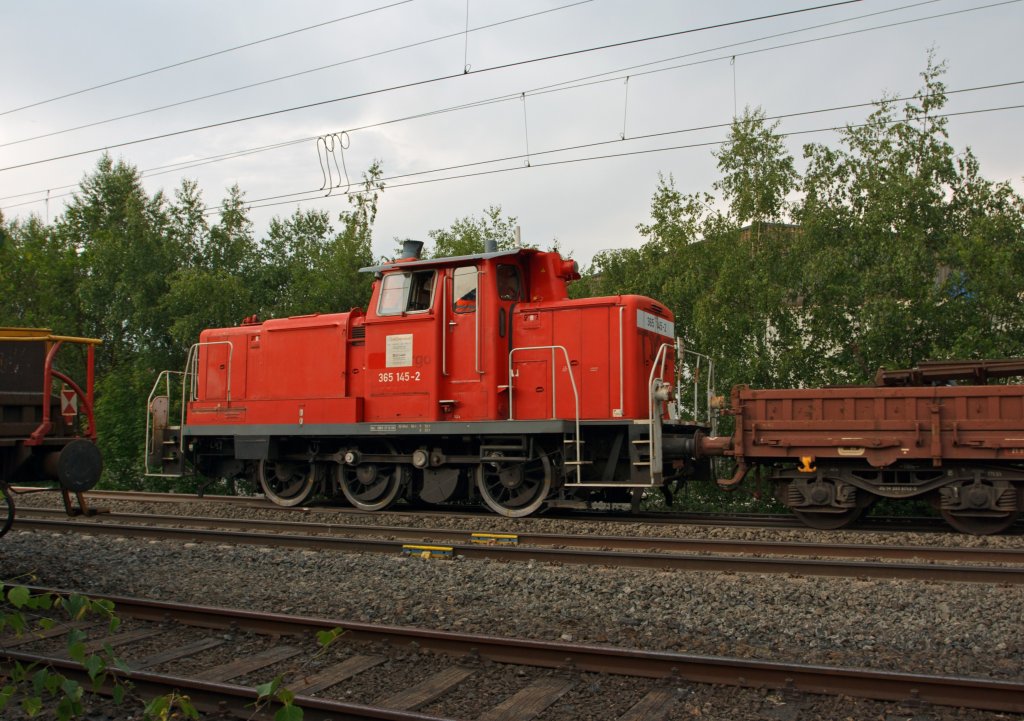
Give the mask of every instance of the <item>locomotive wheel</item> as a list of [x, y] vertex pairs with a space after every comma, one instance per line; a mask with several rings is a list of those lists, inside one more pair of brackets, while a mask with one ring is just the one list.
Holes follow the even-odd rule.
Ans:
[[344, 496], [352, 506], [365, 511], [376, 511], [384, 509], [393, 503], [403, 488], [403, 470], [399, 464], [375, 463], [363, 463], [353, 467], [343, 466], [339, 468], [341, 489]]
[[941, 510], [941, 515], [948, 524], [959, 532], [974, 535], [990, 535], [1002, 533], [1010, 528], [1018, 518], [1018, 512], [1014, 512], [993, 516], [968, 515], [945, 510]]
[[0, 524], [0, 538], [10, 529], [14, 519], [15, 511], [14, 502], [9, 490], [6, 486], [0, 486], [0, 516]]
[[506, 464], [489, 462], [479, 464], [476, 469], [477, 487], [485, 504], [492, 510], [501, 515], [508, 517], [524, 517], [538, 510], [544, 503], [551, 489], [552, 477], [552, 467], [548, 456], [541, 451], [538, 456], [523, 463]]
[[258, 467], [258, 477], [260, 485], [267, 498], [277, 505], [287, 507], [301, 505], [311, 498], [315, 490], [317, 475], [315, 467], [312, 463], [301, 461], [281, 461], [261, 460]]

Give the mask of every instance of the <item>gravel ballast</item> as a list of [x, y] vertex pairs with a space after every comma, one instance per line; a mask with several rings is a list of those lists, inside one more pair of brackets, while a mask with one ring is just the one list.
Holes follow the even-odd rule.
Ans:
[[[1021, 622], [1023, 586], [666, 571], [536, 563], [510, 564], [489, 561], [433, 560], [397, 556], [155, 541], [19, 531], [16, 526], [0, 543], [0, 578], [80, 589], [96, 595], [117, 594], [360, 621], [548, 640], [581, 641], [655, 650], [1016, 680], [1024, 679], [1024, 633]], [[867, 542], [858, 534], [601, 523], [591, 533], [606, 534], [798, 540], [831, 539], [835, 542]], [[148, 504], [152, 512], [167, 513], [176, 507], [184, 515], [219, 515], [296, 520], [296, 515], [263, 509], [230, 508], [216, 503]], [[580, 521], [488, 519], [486, 531], [580, 532]], [[707, 689], [682, 691], [678, 718], [734, 718], [707, 699]], [[735, 714], [748, 702], [752, 718], [766, 718], [764, 708], [780, 706], [762, 693], [732, 690], [720, 695]], [[929, 536], [913, 542], [933, 544], [1023, 546], [1021, 537], [969, 538], [956, 534]], [[886, 706], [848, 700], [850, 713], [835, 712], [835, 718], [887, 718]], [[425, 518], [382, 513], [380, 524], [426, 526]], [[1014, 718], [947, 709], [920, 718]], [[908, 543], [908, 534], [871, 534], [874, 543]], [[103, 503], [118, 511], [145, 511], [145, 504]], [[585, 698], [575, 691], [563, 705], [586, 708]], [[329, 514], [303, 513], [302, 520], [316, 521]], [[615, 718], [610, 711], [605, 717], [588, 708], [586, 718]], [[836, 698], [811, 702], [836, 709]], [[466, 519], [455, 519], [451, 527], [466, 527]], [[799, 718], [813, 718], [805, 707]], [[346, 522], [330, 513], [331, 523]], [[366, 516], [348, 522], [367, 524]]]

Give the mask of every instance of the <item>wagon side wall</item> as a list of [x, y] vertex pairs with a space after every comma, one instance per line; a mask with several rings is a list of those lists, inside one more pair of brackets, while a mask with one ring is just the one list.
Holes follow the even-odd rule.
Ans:
[[732, 407], [736, 416], [735, 454], [757, 462], [811, 456], [821, 459], [864, 459], [873, 466], [883, 467], [902, 460], [927, 461], [937, 467], [944, 461], [988, 460], [1024, 462], [1024, 385], [876, 388], [870, 387], [756, 390], [741, 386], [733, 390]]

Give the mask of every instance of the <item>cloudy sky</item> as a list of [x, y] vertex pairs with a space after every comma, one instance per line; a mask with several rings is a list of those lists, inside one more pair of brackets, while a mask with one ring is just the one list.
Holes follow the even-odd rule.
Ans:
[[[213, 221], [226, 187], [237, 183], [245, 193], [260, 235], [271, 217], [303, 208], [345, 209], [345, 171], [353, 183], [374, 159], [381, 159], [387, 183], [375, 231], [375, 252], [388, 254], [397, 238], [418, 238], [496, 203], [519, 220], [525, 241], [545, 246], [554, 241], [585, 263], [599, 250], [640, 244], [636, 224], [646, 222], [659, 172], [673, 175], [682, 192], [708, 191], [717, 176], [713, 153], [736, 109], [759, 105], [770, 116], [784, 116], [780, 128], [798, 159], [803, 142], [836, 142], [834, 127], [863, 120], [871, 108], [819, 111], [911, 94], [918, 88], [929, 48], [948, 63], [947, 89], [970, 91], [950, 95], [950, 128], [953, 145], [973, 148], [987, 177], [1011, 182], [1024, 192], [1024, 148], [1018, 132], [1024, 118], [1024, 4], [1019, 0], [862, 1], [832, 4], [824, 0], [703, 1], [691, 0], [297, 0], [286, 3], [193, 0], [113, 1], [51, 0], [0, 4], [4, 80], [0, 94], [0, 207], [7, 218], [35, 213], [52, 219], [104, 149], [143, 170], [146, 190], [172, 193], [184, 177], [198, 180]], [[342, 185], [325, 198], [321, 135], [335, 142], [329, 181]]]

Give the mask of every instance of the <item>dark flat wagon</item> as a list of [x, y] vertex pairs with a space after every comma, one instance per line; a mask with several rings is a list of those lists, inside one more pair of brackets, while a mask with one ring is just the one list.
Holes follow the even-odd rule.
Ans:
[[[732, 479], [719, 481], [724, 488], [737, 484], [754, 465], [768, 469], [780, 501], [809, 526], [826, 529], [839, 528], [853, 522], [877, 499], [928, 498], [952, 527], [969, 534], [1001, 533], [1014, 523], [1024, 505], [1024, 386], [1018, 382], [1024, 373], [1024, 359], [979, 361], [928, 362], [912, 370], [880, 371], [873, 386], [758, 390], [739, 385], [732, 391], [731, 410], [736, 425], [727, 455], [734, 456], [738, 468]], [[989, 384], [989, 380], [1015, 378], [1018, 383]]]
[[[13, 522], [15, 486], [33, 486], [32, 490], [59, 490], [63, 495], [66, 510], [72, 515], [89, 510], [82, 494], [98, 482], [102, 468], [101, 454], [96, 445], [96, 425], [94, 415], [94, 376], [96, 339], [54, 335], [48, 329], [28, 328], [0, 328], [0, 492], [3, 502], [0, 518], [0, 536], [8, 530]], [[58, 360], [81, 368], [79, 375], [85, 375], [84, 383], [75, 380], [69, 371], [58, 364]], [[61, 350], [76, 346], [85, 351], [74, 358]], [[73, 507], [71, 494], [77, 496], [78, 508]]]

